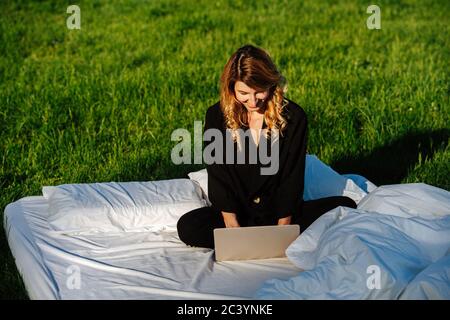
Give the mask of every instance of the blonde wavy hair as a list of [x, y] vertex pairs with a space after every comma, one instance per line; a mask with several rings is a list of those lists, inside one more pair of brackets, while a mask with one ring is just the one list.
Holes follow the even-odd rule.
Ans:
[[237, 50], [230, 58], [226, 64], [220, 79], [220, 106], [224, 115], [226, 127], [232, 131], [232, 138], [240, 147], [240, 142], [236, 130], [243, 126], [248, 126], [248, 121], [246, 109], [241, 102], [236, 99], [234, 87], [237, 81], [241, 81], [251, 88], [258, 91], [270, 91], [264, 102], [265, 109], [264, 113], [264, 117], [267, 127], [264, 134], [267, 139], [275, 129], [282, 135], [287, 123], [286, 119], [282, 116], [282, 112], [288, 101], [283, 97], [287, 90], [286, 80], [277, 69], [270, 56], [265, 50], [251, 45], [245, 45]]

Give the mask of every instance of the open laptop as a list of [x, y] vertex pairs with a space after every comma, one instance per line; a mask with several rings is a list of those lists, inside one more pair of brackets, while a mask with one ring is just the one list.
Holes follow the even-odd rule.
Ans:
[[299, 225], [274, 225], [272, 226], [240, 227], [236, 228], [220, 228], [214, 229], [215, 255], [216, 261], [245, 260], [274, 258], [285, 257], [285, 251], [290, 244], [300, 235], [300, 229]]

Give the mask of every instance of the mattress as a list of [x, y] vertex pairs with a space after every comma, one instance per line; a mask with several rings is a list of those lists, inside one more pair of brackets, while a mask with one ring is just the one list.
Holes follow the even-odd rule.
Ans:
[[10, 204], [5, 208], [4, 225], [8, 241], [18, 269], [23, 279], [27, 291], [31, 299], [247, 299], [252, 298], [265, 281], [271, 279], [286, 280], [299, 274], [302, 270], [295, 266], [286, 258], [243, 261], [214, 262], [214, 250], [209, 249], [188, 247], [179, 240], [176, 230], [168, 228], [157, 232], [122, 232], [102, 234], [68, 236], [53, 231], [47, 222], [48, 206], [47, 200], [42, 196], [28, 196]]

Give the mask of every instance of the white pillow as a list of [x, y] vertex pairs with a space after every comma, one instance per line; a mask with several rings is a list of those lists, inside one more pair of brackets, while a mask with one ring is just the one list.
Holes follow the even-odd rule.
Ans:
[[[363, 177], [355, 175], [350, 175], [349, 178], [342, 176], [336, 172], [313, 155], [306, 155], [304, 186], [304, 193], [303, 198], [305, 201], [334, 196], [346, 196], [353, 199], [357, 204], [367, 193], [358, 186], [351, 178], [357, 177], [362, 180], [365, 179], [365, 181], [371, 188], [375, 187], [372, 183]], [[203, 196], [209, 205], [207, 182], [207, 169], [203, 169], [188, 174], [189, 178], [196, 182], [202, 188], [204, 192]]]
[[82, 184], [67, 184], [56, 186], [46, 186], [42, 188], [43, 196], [48, 200], [49, 206], [48, 222], [53, 229], [67, 234], [80, 233], [138, 231], [146, 231], [168, 227], [176, 228], [176, 223], [181, 216], [191, 210], [206, 206], [206, 202], [202, 197], [202, 192], [199, 186], [187, 178], [144, 182], [113, 182]]
[[202, 195], [205, 200], [206, 201], [208, 206], [211, 206], [211, 202], [209, 201], [208, 194], [208, 179], [207, 170], [205, 169], [201, 169], [201, 170], [189, 173], [188, 175], [189, 179], [190, 179], [196, 183], [202, 190]]
[[408, 184], [402, 184], [381, 186], [373, 191], [358, 204], [359, 209], [408, 218], [419, 216], [423, 218], [432, 219], [439, 218], [443, 216], [450, 215], [450, 192], [443, 189], [422, 183], [412, 183]]

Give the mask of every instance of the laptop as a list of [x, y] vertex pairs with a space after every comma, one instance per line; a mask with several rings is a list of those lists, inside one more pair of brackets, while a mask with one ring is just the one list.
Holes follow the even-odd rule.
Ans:
[[271, 226], [239, 227], [237, 228], [218, 228], [214, 229], [215, 254], [216, 261], [246, 260], [278, 258], [285, 257], [285, 251], [290, 244], [300, 235], [300, 225], [273, 225]]

